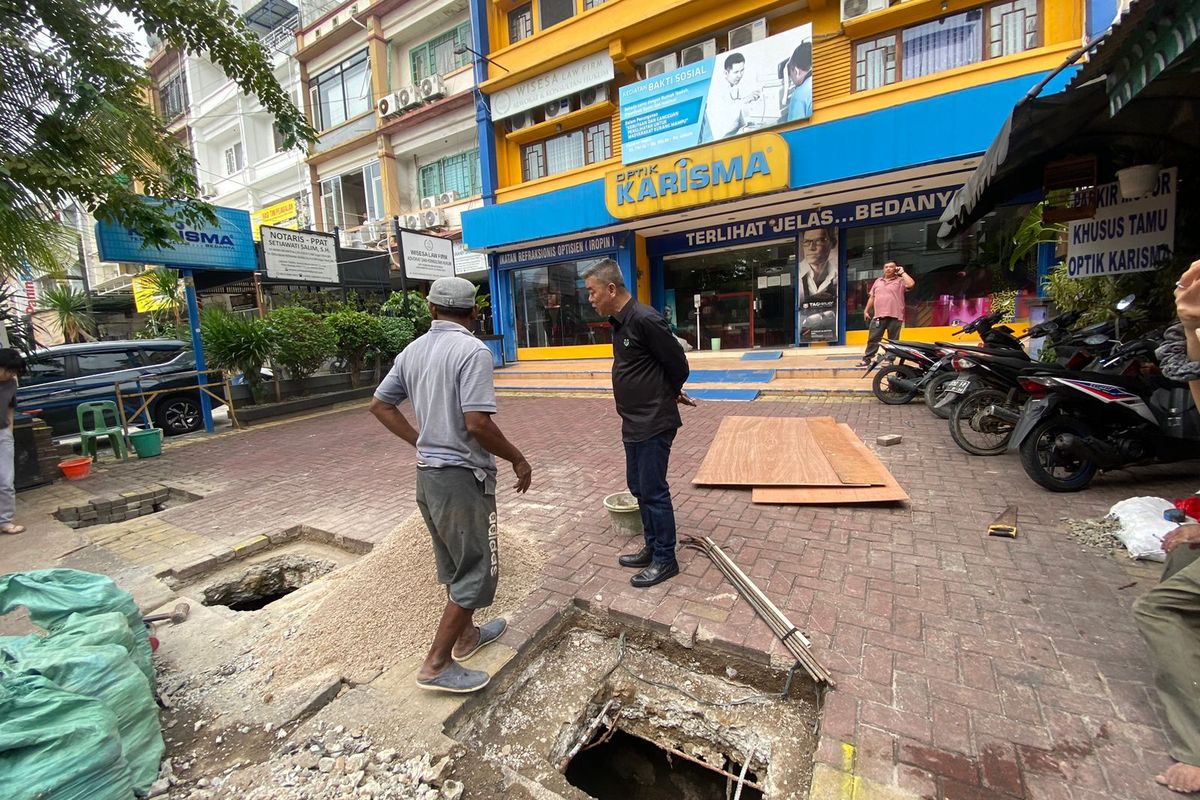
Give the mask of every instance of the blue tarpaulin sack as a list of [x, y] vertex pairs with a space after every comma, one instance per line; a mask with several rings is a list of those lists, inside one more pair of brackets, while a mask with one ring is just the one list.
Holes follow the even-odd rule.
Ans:
[[0, 798], [7, 800], [133, 800], [134, 792], [128, 765], [124, 756], [116, 715], [98, 700], [64, 690], [42, 675], [8, 677], [0, 683]]
[[121, 589], [109, 577], [71, 569], [49, 569], [0, 575], [0, 616], [25, 606], [33, 623], [54, 633], [57, 625], [61, 628], [72, 614], [94, 615], [109, 612], [119, 612], [124, 616], [134, 643], [130, 656], [151, 682], [154, 675], [149, 637], [139, 611], [130, 594]]
[[24, 649], [17, 656], [6, 656], [7, 663], [0, 667], [0, 671], [27, 675], [38, 674], [50, 680], [61, 689], [98, 700], [115, 715], [122, 749], [128, 764], [133, 788], [140, 793], [147, 793], [157, 777], [165, 748], [159, 722], [157, 707], [150, 684], [122, 646], [113, 645], [61, 647], [57, 636], [52, 636]]

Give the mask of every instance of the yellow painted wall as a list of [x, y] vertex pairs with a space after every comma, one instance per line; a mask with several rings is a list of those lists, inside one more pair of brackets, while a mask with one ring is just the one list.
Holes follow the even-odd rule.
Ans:
[[[820, 9], [808, 8], [772, 19], [768, 32], [773, 35], [811, 21], [814, 29], [813, 119], [790, 128], [824, 123], [967, 88], [1055, 68], [1079, 44], [1084, 32], [1084, 0], [1060, 0], [1041, 3], [1043, 46], [1030, 51], [860, 93], [852, 92], [852, 42], [982, 4], [977, 0], [947, 0], [943, 11], [943, 0], [912, 0], [842, 26], [839, 1], [827, 0]], [[494, 0], [491, 4], [492, 59], [509, 72], [489, 64], [489, 79], [481, 86], [486, 94], [526, 80], [592, 53], [608, 50], [616, 62], [617, 86], [636, 81], [634, 63], [704, 37], [707, 33], [770, 13], [791, 3], [749, 0], [609, 0], [545, 31], [538, 30], [538, 3], [534, 2], [535, 35], [508, 46], [507, 11], [519, 3], [514, 0]], [[497, 126], [498, 173], [501, 184], [496, 201], [506, 202], [596, 180], [620, 163], [619, 118], [613, 113], [613, 159], [581, 169], [522, 185], [521, 180], [520, 145]], [[577, 126], [568, 121], [564, 131]]]
[[594, 358], [613, 358], [613, 351], [611, 344], [599, 345], [567, 346], [559, 347], [517, 348], [517, 357], [518, 361], [568, 360]]
[[647, 251], [645, 237], [636, 234], [635, 259], [635, 267], [637, 271], [636, 280], [637, 280], [636, 295], [638, 302], [649, 305], [651, 301], [651, 266]]
[[[978, 345], [979, 341], [977, 336], [964, 336], [954, 337], [953, 333], [959, 329], [957, 325], [947, 327], [903, 327], [901, 336], [902, 340], [931, 343], [941, 341], [960, 343], [966, 345]], [[866, 346], [868, 331], [864, 330], [846, 332], [846, 346]], [[1011, 322], [1006, 325], [1014, 330], [1014, 335], [1019, 336], [1023, 335], [1031, 325], [1027, 322]]]

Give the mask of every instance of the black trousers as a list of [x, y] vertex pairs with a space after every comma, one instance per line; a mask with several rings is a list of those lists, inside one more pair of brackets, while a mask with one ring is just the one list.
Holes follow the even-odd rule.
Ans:
[[867, 347], [863, 357], [864, 362], [871, 360], [875, 355], [886, 331], [889, 341], [898, 341], [903, 324], [901, 319], [893, 317], [874, 317], [870, 323]]

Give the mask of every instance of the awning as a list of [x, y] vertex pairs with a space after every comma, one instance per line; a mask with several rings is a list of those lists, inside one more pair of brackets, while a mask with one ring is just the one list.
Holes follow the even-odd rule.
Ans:
[[[1139, 90], [1127, 92], [1115, 116], [1110, 111], [1112, 85], [1122, 85], [1127, 76], [1115, 72], [1107, 77], [1091, 62], [1064, 92], [1019, 103], [968, 182], [954, 195], [942, 217], [938, 237], [943, 243], [956, 236], [1003, 201], [1042, 189], [1045, 166], [1058, 160], [1076, 156], [1095, 156], [1101, 176], [1112, 176], [1116, 170], [1142, 161], [1167, 165], [1200, 162], [1200, 142], [1195, 135], [1200, 126], [1200, 46], [1195, 39], [1190, 46], [1167, 62]], [[1143, 41], [1116, 28], [1098, 53], [1115, 70], [1119, 65], [1118, 53], [1138, 53]], [[1148, 24], [1151, 15], [1143, 10], [1154, 5], [1142, 0], [1120, 22]], [[1160, 13], [1160, 30], [1167, 21], [1184, 18]], [[1200, 4], [1200, 0], [1184, 0], [1169, 5], [1175, 6]], [[1081, 75], [1091, 74], [1091, 81], [1081, 81]], [[1124, 49], [1109, 49], [1124, 42]]]
[[1081, 134], [1106, 108], [1106, 93], [1102, 84], [1100, 82], [1048, 96], [1023, 101], [1016, 106], [967, 183], [954, 195], [941, 217], [940, 240], [951, 239], [982, 217], [1000, 203], [1041, 186], [1043, 171], [1049, 155], [1073, 146]]

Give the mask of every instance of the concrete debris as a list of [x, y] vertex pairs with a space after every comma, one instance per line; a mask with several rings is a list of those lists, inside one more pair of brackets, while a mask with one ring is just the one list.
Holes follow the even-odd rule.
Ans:
[[[312, 798], [331, 800], [462, 800], [465, 788], [460, 781], [443, 778], [451, 763], [450, 755], [436, 760], [426, 752], [401, 761], [395, 748], [376, 750], [368, 730], [356, 729], [347, 733], [345, 728], [327, 728], [318, 722], [319, 733], [302, 742], [287, 745], [266, 762], [243, 769], [229, 770], [227, 778], [184, 779], [170, 791], [170, 800], [305, 800]], [[357, 751], [350, 755], [332, 756], [335, 750]], [[158, 782], [166, 786], [167, 778]]]
[[903, 440], [903, 436], [898, 434], [889, 434], [876, 437], [876, 443], [878, 446], [887, 447], [901, 444]]
[[1081, 551], [1086, 552], [1088, 548], [1105, 551], [1111, 555], [1117, 553], [1119, 549], [1124, 549], [1117, 537], [1121, 527], [1120, 521], [1112, 517], [1105, 517], [1097, 519], [1064, 519], [1068, 532], [1068, 538], [1082, 545]]

